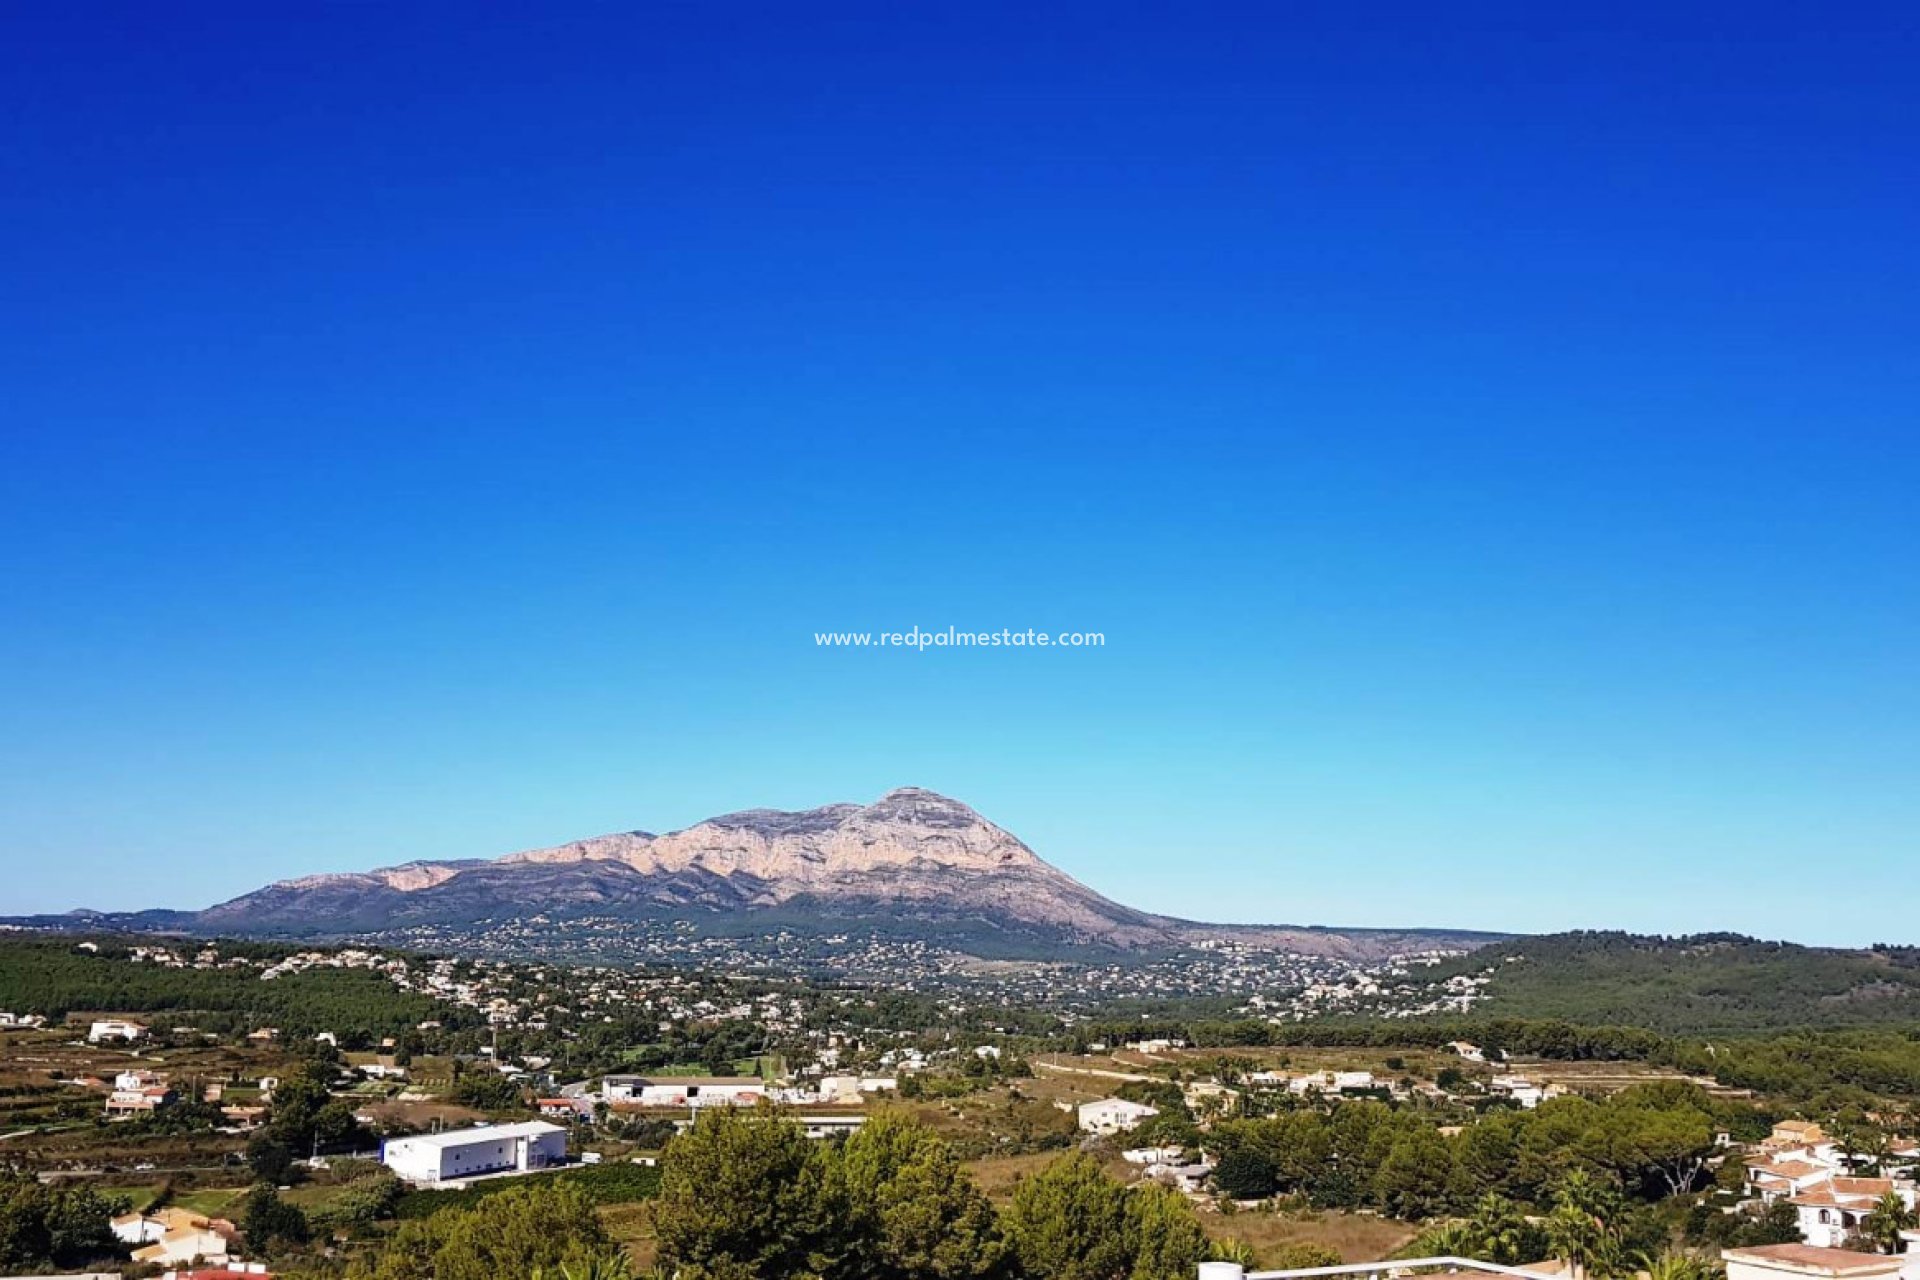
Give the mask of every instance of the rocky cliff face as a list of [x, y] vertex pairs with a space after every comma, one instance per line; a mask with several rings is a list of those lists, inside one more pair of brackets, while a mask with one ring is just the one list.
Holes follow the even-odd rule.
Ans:
[[633, 830], [488, 860], [413, 863], [365, 873], [310, 876], [275, 884], [197, 914], [197, 928], [246, 932], [345, 933], [375, 931], [415, 924], [460, 924], [534, 915], [648, 916], [781, 910], [783, 924], [804, 916], [826, 927], [861, 919], [924, 925], [936, 939], [941, 921], [1059, 944], [1127, 948], [1176, 946], [1227, 931], [1261, 943], [1318, 954], [1365, 955], [1408, 949], [1409, 934], [1207, 926], [1133, 910], [1105, 898], [1044, 861], [1022, 842], [957, 800], [912, 787], [894, 790], [870, 805], [837, 804], [796, 812], [757, 809], [716, 817], [664, 836]]
[[808, 891], [830, 891], [837, 884], [886, 871], [928, 863], [961, 872], [991, 873], [1011, 868], [1050, 868], [1016, 838], [957, 801], [917, 788], [900, 788], [867, 807], [842, 804], [798, 812], [752, 810], [709, 819], [683, 831], [656, 837], [640, 831], [599, 837], [554, 848], [509, 855], [505, 863], [563, 864], [594, 861], [619, 862], [643, 874], [676, 874], [694, 867], [724, 877], [744, 874], [766, 881], [785, 897]]

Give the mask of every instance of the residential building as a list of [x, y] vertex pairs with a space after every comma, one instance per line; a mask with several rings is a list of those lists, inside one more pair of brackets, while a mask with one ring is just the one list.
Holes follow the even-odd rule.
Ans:
[[1100, 1134], [1110, 1134], [1135, 1129], [1143, 1120], [1160, 1114], [1154, 1106], [1111, 1097], [1082, 1104], [1077, 1108], [1078, 1127], [1084, 1131]]
[[1130, 1164], [1149, 1166], [1180, 1163], [1184, 1154], [1183, 1147], [1170, 1145], [1129, 1149], [1122, 1152], [1122, 1158]]
[[145, 1025], [130, 1021], [114, 1019], [92, 1021], [87, 1038], [91, 1043], [100, 1043], [110, 1040], [132, 1042], [145, 1038], [148, 1034], [148, 1029]]
[[190, 1265], [198, 1261], [224, 1262], [238, 1232], [229, 1220], [213, 1218], [176, 1207], [169, 1207], [146, 1215], [131, 1213], [112, 1218], [110, 1225], [116, 1238], [126, 1244], [136, 1246], [131, 1255], [135, 1262], [164, 1266]]
[[1896, 1183], [1893, 1179], [1831, 1176], [1825, 1181], [1800, 1191], [1788, 1198], [1797, 1211], [1803, 1240], [1809, 1245], [1832, 1249], [1841, 1248], [1860, 1228], [1869, 1214], [1885, 1195], [1894, 1194], [1912, 1211], [1916, 1203], [1916, 1190], [1911, 1184]]
[[1806, 1158], [1804, 1153], [1797, 1157], [1782, 1155], [1748, 1164], [1746, 1171], [1747, 1186], [1766, 1203], [1793, 1196], [1822, 1184], [1835, 1175], [1836, 1170]]
[[169, 1087], [162, 1085], [138, 1090], [115, 1090], [108, 1095], [104, 1105], [104, 1112], [109, 1118], [118, 1119], [132, 1118], [150, 1115], [175, 1101], [175, 1096]]
[[1199, 1194], [1216, 1167], [1211, 1163], [1202, 1161], [1188, 1164], [1163, 1163], [1150, 1166], [1146, 1173], [1148, 1177], [1171, 1185], [1187, 1194]]

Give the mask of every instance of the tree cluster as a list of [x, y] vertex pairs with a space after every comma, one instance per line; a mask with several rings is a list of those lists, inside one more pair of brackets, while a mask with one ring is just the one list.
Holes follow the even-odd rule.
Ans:
[[1006, 1213], [998, 1213], [966, 1174], [953, 1150], [930, 1129], [897, 1112], [879, 1112], [841, 1144], [809, 1141], [796, 1124], [773, 1116], [724, 1110], [708, 1113], [666, 1149], [655, 1215], [662, 1265], [688, 1280], [786, 1280], [985, 1280], [1026, 1276], [1051, 1280], [1188, 1280], [1208, 1251], [1205, 1238], [1182, 1196], [1159, 1186], [1129, 1189], [1108, 1178], [1087, 1155], [1066, 1156], [1020, 1184]]

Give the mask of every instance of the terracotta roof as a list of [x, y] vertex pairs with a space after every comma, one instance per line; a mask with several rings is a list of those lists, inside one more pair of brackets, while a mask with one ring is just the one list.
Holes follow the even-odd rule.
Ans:
[[1837, 1176], [1830, 1181], [1836, 1192], [1843, 1194], [1881, 1196], [1896, 1189], [1891, 1178], [1871, 1178]]
[[1804, 1161], [1780, 1159], [1749, 1166], [1753, 1171], [1795, 1179], [1824, 1172], [1823, 1167]]
[[1852, 1211], [1863, 1211], [1871, 1208], [1878, 1197], [1852, 1194], [1837, 1194], [1828, 1186], [1819, 1186], [1806, 1191], [1789, 1199], [1789, 1203], [1799, 1206], [1840, 1209]]
[[1812, 1246], [1801, 1242], [1723, 1250], [1722, 1259], [1729, 1261], [1748, 1261], [1830, 1276], [1865, 1275], [1883, 1275], [1897, 1272], [1903, 1260], [1899, 1257]]

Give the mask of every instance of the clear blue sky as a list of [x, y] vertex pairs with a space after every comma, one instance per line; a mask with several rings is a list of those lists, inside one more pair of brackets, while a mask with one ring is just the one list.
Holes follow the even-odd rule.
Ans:
[[[805, 806], [918, 783], [965, 799], [1093, 886], [1136, 905], [1200, 917], [1329, 923], [1741, 930], [1820, 941], [1919, 940], [1920, 758], [1920, 43], [1910, 8], [1859, 6], [1037, 6], [535, 7], [17, 6], [0, 41], [0, 814], [1, 910], [199, 906], [285, 875], [508, 850], [758, 805]], [[945, 627], [1104, 631], [1100, 651], [824, 652], [814, 631]]]

